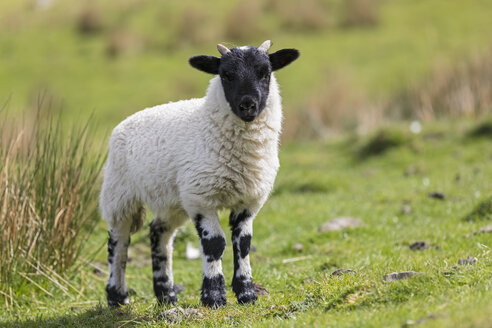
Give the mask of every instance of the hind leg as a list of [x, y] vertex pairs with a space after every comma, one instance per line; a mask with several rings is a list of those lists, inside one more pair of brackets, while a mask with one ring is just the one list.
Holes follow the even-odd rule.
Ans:
[[126, 225], [119, 225], [115, 227], [111, 227], [109, 230], [108, 247], [108, 260], [110, 268], [110, 274], [106, 289], [108, 306], [114, 306], [125, 305], [129, 303], [128, 291], [125, 279], [125, 274], [127, 259], [127, 252], [130, 241], [130, 232], [131, 224]]
[[170, 303], [175, 304], [177, 301], [177, 297], [174, 289], [172, 267], [172, 259], [173, 243], [176, 227], [174, 227], [168, 222], [164, 222], [156, 218], [150, 223], [150, 235], [153, 277], [153, 283], [154, 291], [159, 303]]

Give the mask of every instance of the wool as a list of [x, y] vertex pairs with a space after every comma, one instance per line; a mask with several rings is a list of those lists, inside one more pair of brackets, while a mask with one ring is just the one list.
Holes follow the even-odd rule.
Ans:
[[[205, 98], [180, 101], [145, 109], [129, 117], [117, 126], [111, 135], [108, 159], [104, 172], [104, 181], [100, 199], [102, 216], [112, 228], [122, 223], [131, 224], [128, 217], [144, 202], [157, 217], [165, 218], [175, 211], [193, 217], [199, 209], [204, 208], [216, 211], [224, 208], [237, 209], [250, 206], [261, 207], [271, 191], [279, 167], [278, 146], [282, 116], [280, 97], [276, 80], [272, 75], [270, 83], [270, 91], [266, 107], [255, 121], [248, 123], [241, 120], [230, 110], [218, 77], [212, 79]], [[142, 216], [134, 218], [142, 220]]]
[[219, 44], [218, 49], [224, 57], [196, 56], [189, 59], [192, 66], [207, 73], [218, 74], [211, 79], [205, 97], [180, 101], [145, 109], [130, 116], [114, 129], [109, 142], [109, 151], [100, 198], [101, 213], [109, 228], [108, 259], [110, 266], [110, 276], [106, 289], [109, 306], [129, 304], [128, 291], [125, 280], [125, 271], [130, 235], [141, 227], [145, 218], [145, 205], [156, 215], [150, 225], [150, 235], [154, 291], [159, 303], [177, 303], [177, 298], [172, 271], [173, 240], [177, 229], [189, 218], [193, 220], [200, 239], [203, 269], [201, 301], [205, 305], [213, 307], [226, 305], [225, 281], [222, 272], [222, 258], [226, 245], [225, 234], [221, 227], [217, 213], [221, 209], [231, 209], [230, 221], [234, 256], [233, 288], [239, 303], [254, 303], [257, 298], [253, 285], [249, 256], [254, 219], [271, 192], [279, 166], [278, 149], [282, 118], [281, 100], [278, 85], [272, 71], [284, 67], [300, 55], [296, 49], [284, 49], [272, 54], [266, 54], [272, 42], [266, 41], [259, 48], [243, 47], [230, 50]]

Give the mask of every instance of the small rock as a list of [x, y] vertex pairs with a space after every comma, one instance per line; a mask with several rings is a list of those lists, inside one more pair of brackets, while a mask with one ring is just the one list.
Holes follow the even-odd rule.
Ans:
[[185, 286], [183, 285], [174, 285], [174, 290], [176, 294], [178, 294], [184, 291], [185, 290]]
[[418, 167], [414, 165], [410, 165], [406, 170], [405, 169], [404, 176], [410, 176], [415, 175], [420, 172], [419, 171]]
[[335, 270], [331, 275], [332, 276], [341, 276], [345, 274], [354, 274], [357, 272], [351, 269], [340, 268], [340, 269]]
[[479, 230], [480, 233], [491, 233], [492, 231], [492, 227], [491, 225], [487, 225], [489, 226], [481, 227]]
[[320, 232], [337, 231], [352, 227], [357, 227], [363, 225], [363, 221], [357, 218], [344, 217], [340, 217], [326, 222], [319, 228]]
[[96, 266], [93, 270], [93, 273], [98, 276], [103, 277], [101, 276], [105, 276], [105, 275], [104, 271], [97, 267]]
[[269, 294], [265, 287], [260, 283], [253, 282], [253, 286], [255, 291], [258, 296], [262, 296], [267, 295]]
[[161, 316], [168, 321], [174, 323], [178, 323], [181, 321], [192, 318], [198, 318], [203, 316], [203, 313], [196, 309], [190, 308], [188, 308], [184, 309], [178, 306], [162, 312]]
[[293, 246], [293, 250], [300, 251], [304, 250], [303, 249], [303, 244], [297, 243], [294, 245]]
[[435, 191], [437, 192], [432, 192], [428, 193], [428, 197], [441, 200], [445, 200], [445, 195], [441, 192]]
[[459, 259], [458, 264], [461, 265], [471, 265], [477, 262], [479, 260], [475, 257], [469, 256], [465, 259]]
[[417, 241], [410, 245], [409, 248], [412, 250], [424, 250], [428, 248], [429, 248], [429, 244], [427, 242], [423, 241]]
[[403, 328], [407, 328], [422, 324], [426, 322], [431, 320], [435, 320], [440, 318], [444, 316], [434, 315], [436, 314], [431, 314], [431, 315], [419, 319], [415, 321], [411, 320], [408, 320], [404, 323], [403, 323], [401, 327]]
[[398, 273], [396, 272], [395, 272], [388, 274], [383, 277], [383, 280], [388, 281], [393, 281], [407, 279], [421, 273], [413, 271], [406, 271]]
[[402, 206], [402, 213], [407, 215], [411, 213], [412, 211], [412, 209], [410, 205], [406, 204]]
[[188, 242], [186, 248], [186, 258], [190, 260], [196, 259], [200, 257], [200, 250], [194, 247], [191, 242]]

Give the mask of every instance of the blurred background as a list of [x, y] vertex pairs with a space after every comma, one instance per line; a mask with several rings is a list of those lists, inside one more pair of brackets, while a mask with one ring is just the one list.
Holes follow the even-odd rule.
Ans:
[[308, 139], [327, 138], [346, 130], [364, 133], [388, 122], [408, 119], [424, 121], [450, 117], [475, 117], [491, 111], [492, 98], [492, 2], [484, 0], [306, 0], [176, 1], [125, 0], [86, 1], [59, 0], [3, 0], [0, 4], [0, 104], [11, 113], [28, 115], [32, 109], [62, 110], [64, 120], [75, 121], [93, 115], [102, 135], [107, 136], [112, 127], [127, 116], [146, 107], [181, 99], [203, 96], [210, 77], [190, 67], [187, 61], [190, 56], [198, 54], [218, 55], [215, 44], [223, 43], [230, 47], [238, 45], [258, 45], [268, 38], [274, 42], [271, 51], [291, 47], [298, 48], [302, 55], [296, 63], [277, 73], [283, 96], [285, 112], [284, 141]]

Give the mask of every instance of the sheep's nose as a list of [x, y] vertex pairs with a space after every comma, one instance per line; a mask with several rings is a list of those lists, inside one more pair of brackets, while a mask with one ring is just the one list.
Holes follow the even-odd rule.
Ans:
[[256, 108], [256, 103], [252, 98], [248, 97], [244, 97], [241, 101], [239, 107], [242, 111], [254, 111]]

